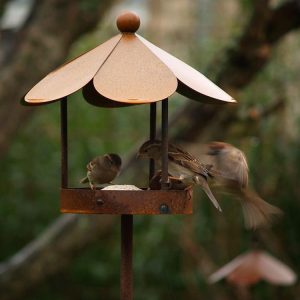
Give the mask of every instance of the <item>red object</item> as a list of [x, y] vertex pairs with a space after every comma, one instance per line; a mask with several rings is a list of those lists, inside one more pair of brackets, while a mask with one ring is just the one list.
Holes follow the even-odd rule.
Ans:
[[297, 277], [295, 273], [287, 266], [264, 251], [254, 250], [239, 256], [218, 270], [209, 277], [209, 282], [214, 283], [224, 278], [226, 278], [229, 282], [237, 285], [248, 286], [256, 283], [261, 280], [264, 280], [275, 285], [291, 285], [296, 282]]

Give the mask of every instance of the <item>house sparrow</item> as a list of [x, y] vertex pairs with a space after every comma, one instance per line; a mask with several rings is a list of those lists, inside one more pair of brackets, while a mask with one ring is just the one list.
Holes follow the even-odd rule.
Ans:
[[[222, 211], [220, 206], [218, 202], [215, 198], [211, 191], [207, 182], [208, 177], [212, 176], [210, 172], [212, 165], [205, 165], [199, 162], [197, 159], [187, 152], [178, 147], [173, 144], [169, 144], [168, 147], [168, 172], [178, 180], [182, 181], [186, 186], [194, 185], [198, 185], [202, 188], [209, 198], [215, 207], [220, 211]], [[160, 162], [161, 156], [161, 141], [156, 140], [145, 142], [140, 148], [138, 152], [137, 157], [153, 159]]]
[[87, 165], [87, 176], [79, 181], [82, 183], [87, 183], [89, 182], [91, 189], [95, 189], [95, 184], [102, 184], [109, 183], [119, 174], [122, 162], [120, 156], [116, 154], [110, 153], [111, 154], [106, 154], [102, 156], [98, 156], [91, 161]]
[[246, 227], [254, 229], [258, 227], [262, 227], [268, 224], [272, 215], [281, 213], [281, 210], [274, 206], [273, 206], [262, 199], [253, 191], [248, 188], [248, 166], [246, 158], [243, 152], [237, 148], [229, 144], [221, 142], [213, 142], [208, 145], [209, 149], [207, 154], [213, 157], [213, 164], [217, 172], [214, 177], [217, 184], [222, 188], [238, 197], [241, 201]]

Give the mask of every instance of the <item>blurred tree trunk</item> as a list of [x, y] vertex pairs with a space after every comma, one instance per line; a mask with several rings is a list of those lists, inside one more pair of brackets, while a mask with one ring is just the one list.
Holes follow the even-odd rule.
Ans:
[[[289, 1], [276, 8], [270, 8], [269, 1], [263, 0], [261, 1], [256, 1], [256, 6], [248, 25], [238, 42], [232, 48], [228, 50], [225, 56], [225, 63], [221, 65], [219, 70], [216, 75], [216, 82], [221, 86], [230, 92], [235, 94], [250, 83], [253, 79], [264, 67], [269, 62], [273, 48], [279, 40], [291, 31], [300, 27], [300, 7], [298, 1]], [[28, 290], [34, 288], [37, 283], [43, 281], [49, 276], [59, 271], [59, 267], [49, 273], [47, 268], [48, 260], [41, 254], [46, 252], [46, 258], [50, 255], [47, 251], [48, 244], [46, 242], [32, 258], [44, 271], [40, 276], [38, 281], [27, 282], [25, 277], [20, 277], [20, 270], [29, 274], [33, 271], [31, 264], [27, 264], [26, 260], [19, 261], [13, 268], [9, 267], [15, 256], [12, 259], [1, 265], [0, 269], [4, 270], [0, 275], [0, 289], [3, 289], [5, 284], [8, 288], [7, 291], [14, 295], [13, 284], [8, 281], [15, 282], [24, 281], [23, 288]], [[202, 105], [190, 103], [176, 115], [176, 120], [173, 117], [173, 122], [179, 120], [185, 124], [182, 129], [174, 138], [178, 138], [192, 140], [202, 134], [204, 129], [210, 126], [212, 120], [221, 110], [215, 106]], [[62, 234], [57, 236], [52, 240], [53, 244], [51, 255], [53, 260], [61, 260], [79, 246], [82, 249], [89, 246], [94, 240], [79, 239], [71, 240], [67, 247], [67, 251], [63, 251], [60, 247], [64, 237], [64, 229], [69, 227], [70, 222], [65, 215], [61, 220], [65, 220], [64, 224], [61, 228]], [[92, 224], [88, 224], [81, 232], [82, 236], [86, 233], [90, 232]], [[42, 47], [34, 50], [40, 53], [48, 53], [49, 46], [45, 51]], [[72, 260], [69, 260], [60, 266], [66, 269], [68, 263]], [[77, 230], [78, 223], [75, 223], [72, 230]], [[35, 77], [34, 81], [41, 77], [41, 72], [39, 76]], [[46, 235], [42, 235], [38, 240], [43, 239]], [[57, 56], [51, 60], [57, 62]], [[225, 108], [225, 113], [231, 110]], [[189, 122], [183, 122], [185, 118]], [[31, 85], [27, 82], [27, 87]], [[14, 89], [14, 84], [10, 88]], [[2, 112], [2, 106], [0, 112]]]
[[4, 155], [17, 131], [22, 127], [33, 110], [28, 107], [21, 106], [19, 101], [32, 86], [36, 83], [44, 76], [59, 65], [63, 63], [72, 45], [79, 37], [95, 28], [103, 16], [116, 1], [103, 0], [98, 2], [87, 3], [77, 0], [51, 0], [47, 1], [37, 1], [33, 8], [33, 13], [22, 29], [16, 33], [16, 42], [0, 66], [1, 70], [0, 77], [0, 119], [2, 124], [0, 135], [0, 158]]

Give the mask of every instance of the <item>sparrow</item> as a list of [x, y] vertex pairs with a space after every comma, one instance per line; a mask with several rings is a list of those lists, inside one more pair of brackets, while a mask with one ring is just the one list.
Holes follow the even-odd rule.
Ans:
[[102, 156], [98, 156], [91, 161], [87, 165], [87, 176], [79, 181], [82, 183], [89, 183], [91, 189], [95, 189], [95, 184], [101, 184], [110, 183], [119, 174], [122, 162], [122, 161], [119, 155], [113, 153], [109, 153]]
[[[208, 184], [208, 178], [213, 176], [210, 172], [212, 166], [203, 164], [196, 158], [189, 153], [177, 146], [169, 143], [168, 146], [168, 170], [171, 175], [175, 177], [173, 179], [182, 181], [183, 184], [188, 186], [193, 185], [198, 185], [202, 188], [213, 204], [221, 213], [222, 210], [218, 202], [212, 193]], [[137, 157], [144, 158], [153, 159], [157, 161], [161, 161], [161, 140], [149, 140], [144, 143], [140, 148], [138, 152]]]
[[254, 191], [249, 188], [248, 183], [249, 178], [248, 174], [249, 170], [245, 154], [239, 149], [230, 144], [222, 142], [211, 142], [208, 146], [208, 150], [207, 154], [213, 157], [212, 162], [215, 170], [214, 179], [217, 185], [226, 191], [238, 197], [241, 203], [246, 227], [254, 229], [267, 226], [270, 222], [272, 215], [280, 214], [282, 213], [280, 209], [266, 202]]

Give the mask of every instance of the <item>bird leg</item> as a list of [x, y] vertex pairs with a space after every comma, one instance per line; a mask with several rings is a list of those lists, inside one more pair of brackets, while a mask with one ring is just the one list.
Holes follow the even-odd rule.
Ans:
[[91, 189], [94, 190], [97, 188], [95, 186], [90, 180], [89, 184]]
[[180, 177], [168, 176], [169, 180], [180, 181], [182, 181], [183, 177], [182, 179], [180, 175]]

